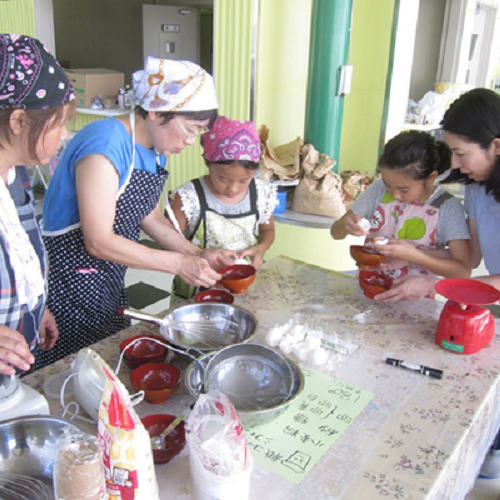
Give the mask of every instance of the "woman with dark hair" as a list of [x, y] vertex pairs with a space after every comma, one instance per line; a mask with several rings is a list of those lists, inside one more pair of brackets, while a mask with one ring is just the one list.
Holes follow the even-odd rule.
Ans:
[[[221, 277], [214, 269], [231, 264], [235, 253], [230, 251], [200, 249], [184, 238], [163, 215], [159, 200], [169, 173], [165, 168], [165, 157], [179, 153], [188, 145], [193, 145], [197, 137], [205, 133], [216, 118], [218, 105], [212, 77], [196, 64], [186, 61], [162, 60], [148, 56], [144, 70], [133, 74], [137, 106], [130, 114], [93, 122], [85, 127], [71, 140], [56, 169], [44, 201], [43, 234], [49, 255], [51, 270], [49, 281], [49, 304], [60, 328], [60, 338], [55, 350], [39, 359], [36, 366], [43, 366], [100, 340], [128, 326], [131, 322], [116, 315], [117, 306], [127, 305], [124, 278], [128, 267], [161, 271], [179, 275], [189, 284], [208, 287], [214, 285]], [[161, 246], [162, 250], [153, 249], [137, 243], [141, 229]]]
[[0, 375], [13, 375], [17, 371], [27, 371], [35, 360], [36, 348], [52, 349], [58, 337], [58, 327], [46, 304], [45, 280], [47, 271], [47, 260], [35, 214], [34, 200], [30, 187], [30, 179], [26, 167], [47, 163], [61, 147], [61, 141], [68, 138], [66, 122], [74, 113], [74, 92], [64, 71], [39, 41], [28, 36], [0, 34]]

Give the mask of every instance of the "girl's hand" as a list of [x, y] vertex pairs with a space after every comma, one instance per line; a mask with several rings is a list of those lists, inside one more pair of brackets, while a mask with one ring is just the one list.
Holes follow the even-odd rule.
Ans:
[[403, 240], [393, 238], [388, 240], [388, 244], [381, 245], [374, 243], [374, 248], [381, 254], [392, 259], [403, 260], [407, 261], [412, 262], [412, 258], [418, 250], [415, 246], [408, 242]]
[[410, 263], [409, 261], [404, 259], [387, 258], [380, 264], [379, 264], [378, 268], [384, 271], [389, 271], [401, 269], [409, 265]]
[[44, 314], [41, 321], [39, 335], [39, 345], [41, 350], [48, 349], [52, 349], [57, 341], [59, 334], [58, 327], [54, 317], [51, 313], [48, 308], [45, 308]]
[[15, 371], [13, 367], [17, 367], [21, 370], [25, 371], [29, 370], [31, 364], [35, 362], [34, 356], [31, 353], [28, 345], [22, 334], [3, 325], [0, 328], [0, 373], [7, 375], [14, 375]]
[[251, 259], [251, 263], [253, 267], [257, 269], [257, 268], [261, 266], [263, 262], [264, 252], [259, 249], [259, 245], [255, 245], [257, 246], [250, 247], [244, 251], [240, 252], [240, 257], [238, 258], [243, 258], [248, 257]]
[[345, 231], [349, 234], [356, 236], [364, 236], [369, 234], [369, 230], [362, 229], [358, 223], [363, 218], [351, 211], [346, 214], [344, 221], [344, 225]]

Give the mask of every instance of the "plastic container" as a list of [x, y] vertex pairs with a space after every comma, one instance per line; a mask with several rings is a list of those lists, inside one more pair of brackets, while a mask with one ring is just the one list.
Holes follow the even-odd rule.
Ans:
[[248, 466], [246, 470], [239, 474], [235, 474], [227, 476], [218, 475], [207, 470], [203, 465], [196, 452], [189, 453], [191, 478], [196, 500], [249, 500], [250, 480], [253, 468], [253, 458], [249, 453], [248, 458]]
[[[43, 385], [43, 391], [46, 396], [52, 399], [59, 400], [62, 387], [65, 381], [71, 374], [71, 370], [66, 370], [56, 374], [46, 379]], [[65, 386], [64, 398], [73, 398], [75, 393], [74, 392], [73, 380], [71, 378]]]
[[17, 417], [33, 415], [50, 415], [49, 405], [45, 397], [27, 385], [20, 382], [18, 378], [14, 378], [10, 381], [13, 384], [12, 389], [7, 397], [0, 399], [0, 410], [1, 420], [7, 420]]
[[285, 213], [286, 209], [286, 205], [287, 195], [286, 191], [284, 191], [278, 190], [277, 192], [276, 205], [274, 211], [275, 214], [280, 214]]

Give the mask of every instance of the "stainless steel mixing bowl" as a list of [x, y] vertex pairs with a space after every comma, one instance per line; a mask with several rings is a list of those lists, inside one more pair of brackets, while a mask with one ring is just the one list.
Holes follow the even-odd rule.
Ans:
[[[244, 426], [251, 427], [268, 423], [283, 414], [299, 397], [304, 387], [304, 375], [299, 365], [286, 357], [293, 374], [293, 385], [288, 399], [282, 403], [270, 408], [258, 410], [238, 410], [242, 422]], [[198, 398], [203, 388], [204, 372], [199, 362], [193, 362], [188, 367], [185, 373], [184, 380], [187, 390], [193, 397]], [[210, 355], [208, 360], [214, 355]]]
[[204, 352], [208, 352], [224, 348], [230, 345], [248, 342], [256, 333], [258, 329], [258, 321], [253, 314], [241, 307], [230, 304], [201, 302], [181, 305], [168, 310], [164, 316], [156, 316], [129, 309], [119, 308], [117, 314], [126, 316], [160, 325], [160, 333], [165, 340], [174, 346], [184, 349], [191, 348]]
[[288, 400], [293, 384], [293, 373], [287, 359], [277, 351], [264, 345], [256, 344], [240, 344], [227, 347], [214, 354], [206, 365], [204, 376], [204, 391], [218, 390], [227, 395], [237, 410], [260, 410], [276, 406]]
[[62, 419], [49, 416], [33, 416], [12, 419], [0, 422], [0, 473], [12, 473], [25, 475], [49, 481], [52, 486], [52, 479], [55, 451], [57, 439], [65, 432], [78, 435], [83, 434], [82, 430], [74, 424]]

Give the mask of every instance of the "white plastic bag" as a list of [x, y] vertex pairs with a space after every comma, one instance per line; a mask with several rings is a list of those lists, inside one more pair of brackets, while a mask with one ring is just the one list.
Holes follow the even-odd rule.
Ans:
[[249, 492], [250, 476], [253, 468], [253, 459], [249, 451], [246, 437], [238, 414], [228, 397], [218, 391], [211, 391], [207, 394], [202, 394], [199, 398], [187, 421], [186, 428], [187, 432], [186, 436], [190, 454], [191, 477], [197, 500], [210, 500], [214, 499], [223, 500], [248, 500]]

